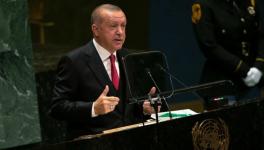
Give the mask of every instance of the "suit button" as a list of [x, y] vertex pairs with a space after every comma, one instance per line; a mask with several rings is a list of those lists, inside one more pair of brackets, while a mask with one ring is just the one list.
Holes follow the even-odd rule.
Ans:
[[242, 48], [245, 48], [247, 43], [243, 41], [241, 43]]
[[226, 32], [226, 30], [224, 29], [222, 29], [222, 34], [225, 34]]
[[245, 28], [243, 31], [243, 34], [247, 34], [247, 30]]

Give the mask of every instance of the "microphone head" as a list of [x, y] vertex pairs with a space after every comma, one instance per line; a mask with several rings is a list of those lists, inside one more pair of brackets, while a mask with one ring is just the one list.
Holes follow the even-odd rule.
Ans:
[[149, 70], [151, 69], [147, 67], [146, 69], [145, 67], [145, 71], [149, 74], [151, 71]]
[[165, 70], [163, 66], [162, 68], [162, 65], [155, 63], [154, 66], [163, 71], [166, 71], [166, 68]]

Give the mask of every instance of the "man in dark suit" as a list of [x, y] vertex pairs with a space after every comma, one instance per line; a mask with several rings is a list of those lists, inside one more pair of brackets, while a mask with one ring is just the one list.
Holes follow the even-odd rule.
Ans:
[[[104, 130], [118, 127], [134, 123], [141, 121], [143, 114], [150, 114], [154, 112], [149, 102], [145, 101], [142, 105], [134, 104], [132, 105], [128, 104], [126, 82], [125, 80], [123, 66], [121, 62], [122, 58], [128, 53], [126, 49], [122, 48], [124, 42], [126, 37], [126, 17], [124, 13], [119, 7], [109, 4], [99, 5], [92, 13], [91, 18], [91, 25], [94, 38], [88, 44], [69, 53], [59, 61], [57, 75], [54, 90], [54, 94], [50, 111], [51, 116], [58, 119], [67, 121], [68, 125], [68, 138], [74, 138], [82, 135], [99, 133]], [[155, 93], [156, 89], [154, 86], [150, 91], [151, 95]]]

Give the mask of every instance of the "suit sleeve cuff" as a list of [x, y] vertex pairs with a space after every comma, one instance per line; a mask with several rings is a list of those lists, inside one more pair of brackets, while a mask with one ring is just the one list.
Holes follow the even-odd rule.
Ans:
[[94, 103], [93, 101], [91, 112], [91, 117], [93, 118], [99, 116], [95, 113], [94, 108]]
[[264, 70], [264, 59], [262, 58], [256, 58], [256, 62], [255, 62], [254, 66], [263, 72]]
[[239, 76], [243, 78], [247, 76], [247, 73], [249, 70], [250, 69], [248, 65], [241, 60], [240, 60], [236, 67], [234, 72], [239, 75]]

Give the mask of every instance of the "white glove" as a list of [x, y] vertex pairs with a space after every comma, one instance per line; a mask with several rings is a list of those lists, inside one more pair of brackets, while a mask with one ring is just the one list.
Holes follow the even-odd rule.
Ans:
[[248, 87], [252, 87], [259, 83], [260, 80], [262, 76], [262, 72], [258, 69], [255, 67], [251, 67], [247, 74], [247, 77], [243, 79], [244, 82]]

